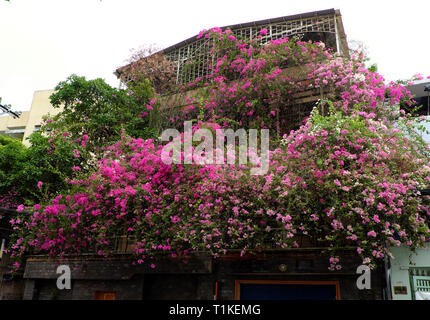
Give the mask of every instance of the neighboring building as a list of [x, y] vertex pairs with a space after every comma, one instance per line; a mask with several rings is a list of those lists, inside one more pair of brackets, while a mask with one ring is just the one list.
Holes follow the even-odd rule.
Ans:
[[420, 106], [420, 105], [424, 106], [419, 110], [419, 115], [429, 115], [430, 113], [430, 107], [429, 103], [430, 97], [430, 92], [425, 89], [428, 86], [430, 86], [430, 79], [423, 79], [421, 80], [417, 80], [409, 83], [406, 87], [411, 93], [414, 97], [414, 99], [416, 102], [415, 106]]
[[430, 143], [430, 95], [430, 91], [424, 91], [427, 86], [430, 90], [430, 79], [425, 79], [421, 80], [415, 81], [406, 87], [411, 93], [414, 97], [415, 103], [414, 107], [418, 106], [422, 106], [418, 111], [417, 116], [426, 116], [426, 118], [429, 122], [427, 123], [423, 123], [424, 126], [429, 133], [422, 133], [422, 137], [426, 142]]
[[426, 248], [418, 249], [414, 253], [406, 247], [390, 248], [395, 259], [389, 259], [386, 270], [386, 276], [390, 285], [389, 289], [390, 297], [394, 300], [421, 300], [426, 298], [430, 301], [430, 243], [427, 243]]
[[55, 108], [51, 105], [49, 97], [54, 93], [54, 90], [40, 90], [35, 92], [33, 98], [28, 120], [24, 134], [23, 140], [24, 144], [29, 145], [27, 138], [35, 131], [39, 131], [43, 116], [50, 114], [52, 116], [57, 114], [63, 109], [59, 108]]
[[29, 142], [27, 139], [32, 133], [39, 130], [42, 122], [42, 118], [49, 113], [51, 115], [55, 115], [61, 111], [61, 108], [55, 108], [51, 105], [49, 97], [54, 93], [54, 90], [41, 90], [35, 91], [30, 111], [22, 112], [19, 118], [14, 118], [11, 116], [0, 116], [0, 134], [7, 135], [21, 140], [25, 145], [29, 146]]
[[30, 111], [22, 112], [18, 118], [16, 118], [10, 115], [6, 115], [0, 116], [0, 134], [7, 135], [14, 138], [22, 140], [24, 136], [25, 130], [28, 120], [29, 115]]
[[[417, 249], [414, 253], [408, 247], [394, 247], [389, 249], [393, 253], [394, 259], [389, 259], [386, 264], [386, 276], [389, 286], [387, 291], [390, 299], [397, 300], [403, 300], [430, 299], [430, 241], [424, 249]], [[426, 116], [426, 120], [430, 120], [429, 92], [424, 90], [426, 86], [430, 86], [430, 79], [415, 81], [406, 86], [413, 96], [416, 103], [413, 107], [422, 106], [417, 112], [417, 116]], [[430, 143], [430, 133], [422, 133], [422, 137], [426, 142]], [[426, 128], [426, 130], [430, 132], [430, 122], [421, 124]]]

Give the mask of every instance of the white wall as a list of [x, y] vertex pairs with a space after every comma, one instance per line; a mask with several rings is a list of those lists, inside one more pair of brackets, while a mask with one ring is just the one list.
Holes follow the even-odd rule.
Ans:
[[[410, 283], [409, 270], [410, 267], [415, 267], [430, 268], [430, 243], [427, 243], [427, 249], [417, 249], [413, 254], [408, 248], [404, 247], [400, 247], [390, 248], [390, 252], [391, 251], [396, 259], [390, 259], [391, 265], [391, 288], [393, 300], [412, 300], [412, 288]], [[407, 295], [398, 295], [394, 294], [394, 286], [403, 286], [407, 287]]]
[[[424, 133], [422, 136], [424, 140], [428, 143], [430, 143], [430, 122], [428, 123], [423, 123], [424, 126], [429, 133]], [[430, 116], [426, 116], [427, 121], [430, 121]]]

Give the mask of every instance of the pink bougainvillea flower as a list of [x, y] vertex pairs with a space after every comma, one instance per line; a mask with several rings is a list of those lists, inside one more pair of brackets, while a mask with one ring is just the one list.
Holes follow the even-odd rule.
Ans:
[[367, 234], [367, 236], [374, 237], [374, 239], [377, 235], [376, 232], [372, 230], [373, 231], [369, 231]]
[[269, 31], [265, 28], [261, 30], [260, 31], [260, 35], [264, 35], [263, 36], [267, 34], [268, 32]]

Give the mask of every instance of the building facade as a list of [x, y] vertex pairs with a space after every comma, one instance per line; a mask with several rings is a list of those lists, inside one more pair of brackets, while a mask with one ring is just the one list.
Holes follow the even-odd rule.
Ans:
[[388, 280], [391, 300], [418, 300], [425, 299], [430, 300], [430, 243], [427, 243], [425, 248], [418, 249], [413, 253], [409, 248], [401, 247], [391, 248], [394, 258], [390, 258], [387, 263], [386, 274]]
[[35, 91], [30, 110], [22, 112], [18, 119], [11, 116], [0, 116], [0, 134], [7, 135], [20, 140], [27, 146], [29, 146], [29, 142], [27, 139], [32, 133], [39, 130], [44, 116], [49, 114], [51, 115], [55, 115], [61, 111], [61, 108], [55, 108], [51, 105], [49, 97], [54, 93], [54, 90], [38, 90], [40, 91]]
[[[132, 245], [119, 241], [118, 246], [118, 253], [111, 258], [98, 258], [94, 255], [86, 255], [66, 258], [60, 261], [42, 256], [28, 257], [22, 276], [25, 282], [24, 299], [115, 299], [138, 300], [171, 299], [188, 300], [279, 299], [322, 300], [351, 299], [383, 299], [386, 285], [382, 266], [373, 272], [371, 279], [371, 290], [360, 290], [357, 286], [357, 268], [362, 264], [354, 248], [345, 248], [343, 256], [344, 269], [336, 271], [329, 271], [329, 258], [323, 254], [325, 248], [320, 248], [310, 245], [295, 249], [264, 251], [257, 254], [242, 256], [238, 253], [231, 252], [225, 256], [215, 259], [202, 253], [194, 255], [184, 261], [172, 258], [157, 262], [157, 266], [153, 269], [146, 265], [134, 264], [130, 253]], [[339, 10], [331, 9], [223, 27], [228, 28], [237, 36], [252, 39], [260, 34], [261, 30], [266, 29], [267, 33], [258, 40], [264, 43], [280, 38], [295, 36], [304, 41], [323, 41], [328, 47], [342, 55], [348, 55], [348, 48]], [[163, 50], [167, 58], [175, 65], [176, 83], [186, 83], [208, 74], [209, 44], [195, 36]], [[71, 289], [57, 289], [58, 268], [61, 264], [70, 269]], [[301, 109], [305, 113], [310, 111], [319, 96], [310, 90], [297, 98], [296, 103], [307, 107]], [[129, 65], [116, 70], [116, 74], [121, 81], [128, 82]], [[192, 59], [193, 68], [186, 67]], [[298, 124], [302, 118], [294, 116]]]
[[[381, 300], [387, 295], [384, 291], [385, 285], [383, 267], [371, 272], [371, 290], [360, 290], [357, 286], [358, 275], [355, 268], [361, 263], [353, 251], [345, 251], [344, 256], [344, 270], [332, 272], [328, 270], [328, 257], [321, 255], [321, 250], [316, 248], [304, 248], [295, 250], [276, 251], [240, 257], [240, 254], [231, 254], [218, 259], [203, 255], [195, 255], [185, 261], [170, 259], [157, 262], [156, 268], [152, 269], [146, 265], [133, 264], [131, 256], [121, 255], [110, 258], [83, 257], [66, 259], [58, 261], [41, 257], [30, 257], [27, 261], [23, 277], [25, 281], [24, 300], [48, 300], [55, 299], [78, 300], [108, 300], [112, 299], [125, 300], [342, 300]], [[59, 290], [57, 286], [57, 268], [62, 265], [70, 267], [71, 288]]]
[[[44, 256], [34, 256], [28, 257], [17, 286], [22, 289], [22, 298], [28, 300], [47, 300], [56, 299], [79, 300], [109, 300], [113, 299], [124, 300], [213, 300], [255, 299], [262, 300], [344, 300], [412, 299], [418, 288], [425, 288], [430, 272], [429, 254], [418, 250], [415, 257], [405, 248], [392, 249], [397, 259], [388, 261], [387, 266], [381, 265], [370, 273], [370, 288], [361, 290], [357, 284], [360, 274], [356, 271], [362, 262], [357, 255], [355, 248], [345, 248], [342, 255], [342, 270], [329, 271], [329, 257], [325, 256], [323, 248], [310, 245], [295, 249], [276, 250], [241, 256], [237, 252], [215, 259], [202, 253], [193, 255], [186, 260], [168, 259], [158, 262], [154, 270], [146, 265], [135, 264], [131, 254], [132, 244], [119, 240], [117, 254], [109, 258], [103, 258], [90, 254], [58, 260]], [[237, 35], [252, 38], [265, 28], [269, 31], [260, 41], [268, 41], [287, 36], [299, 36], [304, 40], [324, 41], [328, 47], [344, 55], [348, 55], [348, 48], [339, 10], [326, 10], [224, 27], [229, 28]], [[185, 83], [207, 74], [207, 52], [208, 48], [196, 37], [192, 37], [162, 51], [176, 66], [176, 83]], [[21, 119], [26, 124], [7, 128], [24, 128], [23, 139], [36, 129], [43, 114], [55, 111], [45, 103], [52, 92], [38, 91], [35, 95], [31, 111]], [[58, 289], [59, 266], [66, 266], [70, 271], [71, 289]], [[296, 100], [297, 104], [305, 105], [303, 113], [308, 113], [319, 96], [310, 90], [308, 97], [303, 94]], [[116, 74], [123, 82], [127, 82], [127, 65], [116, 70]], [[184, 67], [191, 59], [199, 61], [192, 69]]]

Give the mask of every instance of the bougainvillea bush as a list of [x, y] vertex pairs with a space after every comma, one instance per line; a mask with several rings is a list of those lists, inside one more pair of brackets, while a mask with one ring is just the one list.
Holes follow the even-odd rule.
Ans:
[[[280, 203], [295, 215], [297, 228], [334, 247], [347, 244], [357, 247], [357, 252], [363, 259], [364, 263], [373, 265], [374, 261], [391, 254], [388, 247], [399, 246], [403, 243], [413, 248], [422, 245], [429, 237], [429, 202], [420, 198], [418, 190], [426, 188], [430, 183], [429, 148], [419, 149], [413, 139], [408, 139], [398, 128], [386, 125], [382, 122], [357, 116], [345, 117], [339, 112], [332, 111], [331, 116], [323, 117], [316, 112], [306, 124], [283, 140], [286, 149], [281, 162], [285, 164], [285, 175], [281, 178], [287, 181], [286, 185], [281, 186]], [[276, 182], [273, 190], [278, 190], [279, 186]]]
[[[194, 127], [220, 128], [229, 126], [272, 129], [269, 171], [264, 175], [250, 175], [250, 165], [226, 164], [167, 164], [161, 160], [163, 144], [156, 140], [133, 139], [124, 134], [119, 142], [107, 147], [94, 172], [69, 181], [72, 190], [45, 203], [34, 204], [32, 217], [12, 219], [15, 231], [11, 249], [17, 267], [26, 254], [47, 254], [57, 257], [91, 252], [103, 256], [113, 254], [113, 244], [120, 235], [136, 240], [135, 253], [136, 262], [149, 264], [155, 268], [160, 255], [178, 258], [204, 251], [216, 257], [234, 250], [244, 253], [273, 248], [299, 247], [303, 237], [320, 246], [325, 246], [330, 254], [330, 269], [340, 269], [339, 248], [354, 247], [365, 264], [373, 266], [390, 253], [388, 247], [404, 244], [414, 248], [422, 245], [429, 236], [429, 198], [420, 196], [419, 191], [430, 185], [429, 148], [411, 128], [407, 115], [399, 108], [399, 104], [410, 104], [411, 96], [404, 87], [393, 83], [386, 84], [381, 76], [368, 70], [359, 60], [342, 58], [326, 50], [321, 43], [303, 43], [296, 39], [283, 39], [264, 44], [237, 39], [229, 32], [216, 29], [200, 35], [215, 43], [212, 52], [216, 56], [211, 75], [186, 87], [199, 89], [199, 94], [179, 115], [169, 120], [173, 126], [187, 119], [199, 119]], [[296, 119], [298, 129], [287, 133], [281, 115], [294, 105], [292, 96], [299, 91], [319, 88], [326, 98], [315, 105], [311, 115], [300, 125], [301, 119]], [[286, 75], [280, 67], [304, 66], [305, 80], [298, 81]], [[154, 107], [164, 100], [152, 100], [142, 111], [141, 117], [149, 116]]]
[[[349, 59], [343, 58], [325, 47], [324, 43], [303, 42], [295, 38], [283, 38], [262, 43], [260, 36], [250, 40], [236, 38], [229, 30], [214, 29], [205, 33], [201, 33], [199, 37], [205, 37], [212, 47], [211, 55], [218, 57], [210, 67], [211, 71], [209, 75], [182, 86], [180, 91], [188, 103], [184, 111], [171, 119], [172, 123], [178, 122], [180, 126], [186, 116], [191, 119], [198, 118], [204, 121], [218, 122], [222, 126], [250, 127], [271, 129], [273, 138], [280, 137], [291, 129], [296, 128], [305, 117], [296, 110], [307, 106], [298, 106], [297, 100], [305, 91], [312, 91], [313, 95], [332, 100], [337, 109], [348, 115], [359, 112], [367, 117], [380, 119], [398, 117], [398, 104], [410, 105], [412, 96], [404, 87], [393, 82], [386, 84], [382, 76], [365, 68], [363, 62], [354, 56]], [[198, 87], [198, 93], [192, 98], [185, 93]]]

